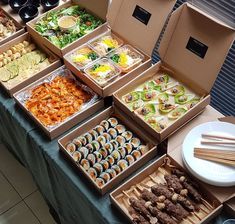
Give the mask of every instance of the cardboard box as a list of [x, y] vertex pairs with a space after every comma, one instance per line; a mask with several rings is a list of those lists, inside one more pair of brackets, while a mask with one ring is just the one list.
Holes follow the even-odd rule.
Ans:
[[[86, 179], [90, 181], [92, 185], [100, 194], [104, 194], [112, 188], [118, 185], [121, 181], [143, 165], [157, 154], [157, 149], [154, 140], [145, 135], [143, 131], [134, 123], [134, 121], [129, 118], [121, 111], [114, 107], [110, 107], [105, 110], [94, 117], [81, 126], [76, 129], [60, 139], [58, 142], [60, 149], [63, 153], [68, 159], [70, 163], [74, 165], [76, 169], [78, 169], [86, 178]], [[88, 174], [84, 171], [82, 167], [76, 163], [72, 157], [65, 148], [65, 147], [70, 141], [79, 136], [80, 136], [93, 128], [97, 125], [103, 120], [107, 119], [112, 116], [115, 116], [122, 122], [120, 123], [124, 125], [146, 144], [150, 145], [149, 146], [149, 151], [143, 155], [140, 159], [136, 161], [132, 164], [124, 171], [120, 173], [106, 184], [103, 187], [99, 188]]]
[[[26, 24], [28, 32], [39, 42], [47, 47], [53, 52], [59, 56], [61, 57], [67, 53], [68, 52], [81, 45], [85, 43], [96, 36], [100, 34], [100, 29], [106, 25], [105, 20], [106, 22], [106, 15], [109, 2], [108, 0], [99, 0], [99, 4], [98, 5], [96, 0], [88, 0], [90, 1], [82, 0], [71, 0], [61, 5], [60, 5], [38, 17], [32, 20]], [[104, 23], [104, 24], [100, 26], [95, 29], [90, 33], [83, 36], [72, 43], [61, 49], [57, 47], [48, 40], [48, 39], [44, 37], [33, 28], [38, 20], [46, 15], [46, 13], [53, 11], [57, 11], [63, 8], [65, 8], [77, 4], [85, 8], [90, 13], [105, 22]]]
[[7, 92], [12, 98], [13, 96], [13, 94], [25, 87], [33, 82], [37, 80], [56, 69], [61, 66], [61, 62], [59, 58], [55, 55], [52, 52], [42, 45], [37, 44], [34, 40], [28, 33], [25, 33], [20, 36], [6, 43], [0, 47], [0, 54], [6, 51], [11, 48], [11, 47], [24, 41], [25, 40], [35, 44], [37, 48], [38, 49], [46, 54], [49, 59], [50, 57], [51, 63], [47, 68], [46, 68], [38, 72], [32, 76], [11, 87], [7, 86], [5, 83], [0, 81], [0, 85], [2, 85]]
[[6, 43], [20, 35], [24, 33], [25, 31], [23, 27], [16, 19], [12, 17], [10, 13], [8, 13], [2, 8], [1, 7], [0, 11], [2, 11], [4, 15], [5, 15], [12, 20], [15, 25], [17, 30], [16, 31], [15, 33], [8, 37], [3, 39], [3, 40], [0, 41], [0, 46], [4, 44], [5, 43]]
[[110, 31], [124, 41], [124, 45], [128, 44], [137, 49], [144, 57], [143, 62], [132, 70], [126, 74], [123, 74], [106, 86], [102, 87], [98, 84], [88, 75], [80, 71], [68, 60], [68, 56], [65, 56], [64, 61], [67, 66], [81, 79], [95, 91], [100, 95], [104, 97], [112, 95], [113, 93], [124, 85], [132, 80], [151, 66], [151, 55], [157, 41], [170, 12], [171, 12], [176, 1], [174, 0], [167, 1], [155, 0], [141, 1], [131, 0], [117, 0], [112, 2], [108, 10], [107, 19], [108, 26], [100, 28], [101, 34]]
[[[127, 218], [130, 223], [132, 222], [132, 218], [129, 213], [127, 209], [128, 203], [127, 199], [131, 196], [135, 196], [134, 197], [138, 196], [136, 192], [139, 192], [145, 188], [142, 186], [152, 186], [156, 184], [155, 181], [163, 183], [162, 173], [157, 169], [163, 165], [166, 158], [170, 160], [172, 165], [182, 170], [182, 168], [171, 156], [165, 155], [153, 163], [137, 174], [132, 178], [123, 184], [115, 190], [110, 194], [111, 201]], [[212, 219], [218, 215], [222, 211], [222, 206], [218, 199], [212, 194], [212, 192], [206, 190], [201, 184], [197, 182], [199, 185], [200, 192], [204, 200], [208, 203], [203, 202], [200, 206], [208, 209], [206, 214], [201, 208], [196, 217], [193, 212], [190, 215], [190, 219], [193, 223], [202, 224], [208, 223]]]
[[[114, 94], [114, 103], [126, 113], [136, 119], [137, 122], [147, 131], [160, 141], [162, 141], [185, 124], [191, 119], [200, 113], [210, 102], [210, 91], [222, 66], [228, 51], [233, 42], [235, 33], [233, 28], [230, 27], [220, 21], [205, 14], [204, 12], [188, 3], [185, 3], [175, 11], [172, 14], [160, 44], [159, 49], [159, 53], [161, 57], [161, 61], [156, 64], [140, 75], [130, 83], [129, 83]], [[172, 71], [171, 76], [199, 95], [204, 97], [198, 104], [188, 111], [185, 115], [178, 119], [171, 125], [162, 131], [161, 132], [157, 132], [151, 127], [127, 108], [121, 100], [122, 96], [134, 90], [138, 85], [142, 84], [146, 81], [161, 69], [161, 65]]]
[[[42, 78], [27, 86], [18, 92], [13, 95], [14, 98], [17, 104], [26, 112], [28, 116], [32, 118], [35, 122], [45, 133], [50, 139], [53, 139], [57, 137], [80, 122], [87, 118], [98, 111], [103, 108], [104, 104], [104, 103], [103, 99], [98, 98], [95, 102], [90, 105], [87, 105], [87, 107], [77, 112], [71, 116], [66, 119], [62, 122], [50, 129], [49, 129], [40, 122], [25, 106], [21, 101], [21, 94], [25, 93], [26, 92], [40, 84], [46, 82], [48, 82], [48, 78], [54, 74], [55, 74], [61, 70], [67, 69], [65, 68], [67, 67], [63, 66], [61, 67], [60, 67], [54, 71], [46, 75], [46, 73]], [[71, 75], [73, 78], [72, 74]]]

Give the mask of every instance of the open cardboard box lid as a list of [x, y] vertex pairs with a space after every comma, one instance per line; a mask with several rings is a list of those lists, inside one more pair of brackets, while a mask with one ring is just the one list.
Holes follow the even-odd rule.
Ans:
[[117, 0], [113, 0], [110, 5], [107, 16], [107, 21], [111, 29], [117, 33], [124, 38], [131, 44], [149, 55], [151, 55], [157, 41], [160, 35], [165, 23], [175, 4], [176, 0]]
[[[223, 64], [229, 49], [233, 42], [235, 35], [235, 30], [219, 20], [208, 15], [204, 12], [189, 3], [185, 3], [175, 11], [172, 14], [160, 44], [159, 49], [159, 53], [162, 60], [165, 63], [177, 72], [182, 75], [182, 79], [187, 80], [208, 93], [209, 93]], [[148, 42], [144, 37], [144, 41]]]

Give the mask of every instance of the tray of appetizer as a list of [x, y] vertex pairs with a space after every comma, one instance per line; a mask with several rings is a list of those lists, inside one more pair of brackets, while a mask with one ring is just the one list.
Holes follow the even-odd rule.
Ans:
[[81, 171], [98, 191], [102, 194], [104, 194], [109, 190], [155, 155], [157, 154], [153, 139], [150, 139], [130, 120], [120, 111], [114, 108], [110, 107], [93, 118], [83, 125], [59, 140], [59, 145], [61, 150], [77, 169]]
[[56, 137], [64, 132], [73, 126], [79, 121], [79, 122], [88, 117], [103, 107], [103, 102], [90, 88], [79, 82], [64, 65], [46, 76], [26, 87], [13, 95], [16, 101], [37, 123], [51, 139]]
[[128, 181], [112, 192], [110, 195], [112, 203], [126, 216], [130, 223], [146, 223], [172, 224], [187, 223], [196, 224], [207, 223], [222, 211], [222, 206], [218, 199], [213, 194], [205, 189], [202, 184], [187, 174], [183, 168], [170, 157], [165, 155], [158, 160], [157, 160]]
[[5, 44], [0, 47], [0, 81], [1, 85], [5, 88], [7, 92], [11, 95], [32, 82], [38, 79], [57, 68], [61, 65], [60, 59], [47, 49], [45, 47], [37, 45], [35, 41], [30, 37], [28, 33], [26, 33]]

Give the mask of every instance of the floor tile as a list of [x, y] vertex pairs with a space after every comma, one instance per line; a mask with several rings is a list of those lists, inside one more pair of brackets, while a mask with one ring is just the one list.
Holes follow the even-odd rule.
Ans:
[[32, 194], [26, 198], [24, 199], [26, 204], [30, 207], [34, 214], [35, 214], [42, 224], [54, 224], [56, 223], [52, 217], [49, 212], [49, 209], [42, 196], [39, 191], [36, 191], [36, 192]]
[[4, 177], [0, 172], [0, 214], [1, 214], [13, 206], [21, 201], [21, 199], [17, 192], [14, 189], [10, 184]]
[[37, 188], [32, 178], [30, 173], [20, 164], [6, 148], [2, 143], [0, 146], [0, 170], [14, 187], [20, 195], [23, 199], [24, 198], [33, 192], [37, 190]]
[[3, 224], [41, 224], [25, 204], [23, 201], [21, 202], [6, 212], [1, 215], [0, 216], [0, 223]]

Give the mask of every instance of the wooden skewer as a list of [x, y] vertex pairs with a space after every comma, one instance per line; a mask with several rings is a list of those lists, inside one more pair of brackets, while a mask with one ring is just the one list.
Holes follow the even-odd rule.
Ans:
[[201, 144], [214, 145], [235, 145], [235, 141], [229, 140], [223, 140], [225, 141], [217, 140], [212, 140], [202, 139], [201, 142]]
[[210, 150], [204, 149], [196, 148], [195, 147], [194, 152], [195, 157], [196, 155], [201, 156], [206, 156], [216, 158], [223, 159], [231, 161], [234, 161], [235, 163], [235, 152], [233, 153], [227, 152], [223, 150]]
[[195, 146], [194, 151], [201, 152], [209, 153], [213, 154], [217, 153], [215, 154], [227, 154], [231, 156], [235, 156], [235, 151], [234, 149], [228, 150], [224, 150], [216, 148], [212, 148], [200, 147], [196, 147]]
[[201, 134], [202, 138], [209, 138], [216, 139], [227, 140], [231, 140], [235, 141], [235, 137], [230, 137], [217, 134], [218, 135], [214, 134], [202, 134], [202, 136]]

